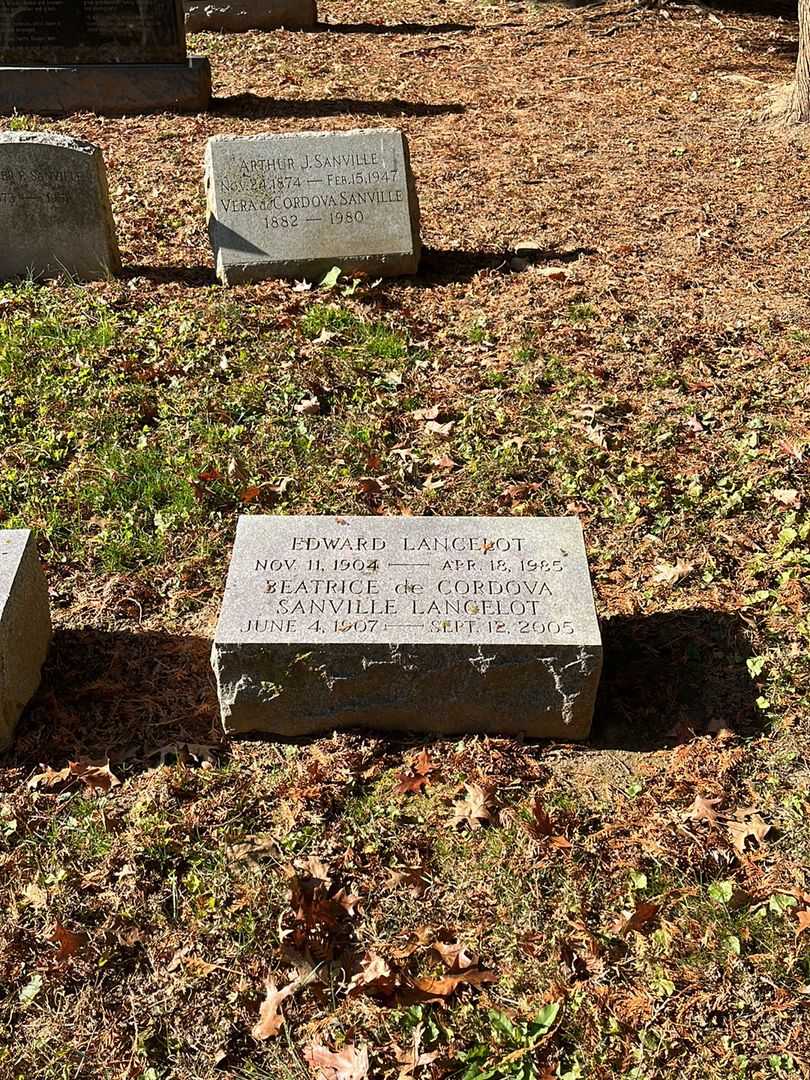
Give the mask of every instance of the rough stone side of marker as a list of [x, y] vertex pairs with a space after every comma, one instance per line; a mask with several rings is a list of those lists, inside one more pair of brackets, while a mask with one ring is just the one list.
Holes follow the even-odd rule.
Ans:
[[18, 131], [0, 133], [0, 237], [0, 277], [7, 278], [68, 275], [83, 280], [103, 279], [120, 271], [120, 261], [103, 157], [100, 148], [92, 143], [60, 134]]
[[47, 654], [51, 631], [47, 584], [37, 557], [33, 535], [27, 530], [0, 531], [0, 652], [0, 753], [11, 745], [19, 716], [39, 685], [42, 665]]
[[602, 646], [588, 645], [549, 648], [512, 646], [392, 645], [318, 645], [307, 647], [216, 644], [211, 658], [219, 690], [223, 726], [228, 733], [263, 731], [286, 737], [302, 736], [335, 729], [355, 727], [448, 734], [469, 732], [578, 740], [586, 738], [590, 731], [602, 663]]

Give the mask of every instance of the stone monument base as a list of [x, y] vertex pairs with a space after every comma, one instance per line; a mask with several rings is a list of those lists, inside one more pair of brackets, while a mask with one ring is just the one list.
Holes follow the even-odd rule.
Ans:
[[207, 31], [224, 32], [241, 32], [253, 30], [296, 29], [313, 28], [317, 22], [316, 0], [184, 0], [186, 31], [191, 32]]
[[211, 92], [211, 70], [207, 57], [190, 57], [186, 63], [170, 64], [114, 64], [16, 67], [0, 65], [0, 114], [25, 113], [49, 115], [88, 112], [104, 115], [135, 114], [153, 112], [197, 112], [209, 107]]

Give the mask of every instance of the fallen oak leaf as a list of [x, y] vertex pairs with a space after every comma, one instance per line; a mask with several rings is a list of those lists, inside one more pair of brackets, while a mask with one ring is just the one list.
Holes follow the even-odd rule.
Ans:
[[449, 997], [462, 985], [480, 986], [498, 981], [498, 976], [495, 972], [475, 969], [438, 978], [424, 977], [411, 977], [407, 980], [411, 991], [405, 995], [408, 999], [421, 1000], [428, 1004], [430, 1000], [441, 1001]]
[[796, 932], [796, 936], [810, 929], [810, 909], [796, 911], [796, 916], [798, 923], [798, 927]]
[[802, 501], [798, 490], [794, 489], [776, 489], [771, 492], [772, 498], [776, 501], [785, 506], [797, 510], [801, 509]]
[[635, 905], [633, 912], [619, 917], [611, 926], [611, 930], [619, 936], [625, 936], [632, 931], [640, 931], [658, 914], [659, 906], [653, 903], [639, 900]]
[[451, 972], [460, 973], [476, 966], [479, 959], [475, 953], [468, 953], [465, 946], [457, 942], [451, 943], [446, 943], [439, 941], [434, 941], [431, 948], [441, 959], [445, 965]]
[[359, 1047], [350, 1044], [337, 1053], [320, 1044], [314, 1043], [304, 1049], [304, 1056], [317, 1080], [364, 1080], [368, 1076], [369, 1062], [367, 1046]]
[[538, 795], [536, 796], [532, 806], [532, 821], [527, 827], [527, 831], [539, 842], [547, 842], [550, 846], [560, 850], [571, 850], [573, 846], [566, 836], [559, 833], [550, 816], [545, 810]]
[[366, 955], [361, 962], [360, 971], [353, 976], [348, 988], [350, 994], [366, 993], [374, 996], [379, 995], [385, 997], [391, 996], [397, 988], [398, 982], [397, 975], [385, 959], [377, 954], [372, 952]]
[[70, 931], [57, 921], [53, 927], [49, 936], [49, 940], [58, 944], [58, 949], [53, 958], [55, 963], [62, 964], [75, 955], [88, 944], [89, 938], [87, 933]]
[[757, 847], [761, 846], [767, 835], [771, 830], [771, 826], [763, 820], [757, 812], [748, 816], [746, 820], [727, 821], [726, 826], [733, 846], [740, 855], [746, 854], [746, 845], [748, 840], [755, 840]]
[[464, 784], [467, 794], [463, 799], [454, 802], [452, 824], [456, 825], [466, 823], [472, 831], [481, 828], [482, 822], [492, 820], [491, 803], [487, 794], [480, 785]]
[[279, 990], [275, 982], [268, 976], [266, 983], [266, 995], [260, 1007], [259, 1020], [252, 1030], [252, 1037], [257, 1041], [263, 1041], [271, 1037], [278, 1035], [284, 1022], [284, 1017], [280, 1010], [281, 1003], [292, 995], [302, 985], [302, 979], [298, 978], [287, 986]]
[[705, 821], [712, 825], [718, 824], [718, 816], [714, 809], [722, 801], [720, 798], [706, 799], [699, 794], [695, 796], [693, 804], [686, 812], [684, 816], [684, 820], [699, 821]]
[[455, 425], [455, 421], [450, 421], [443, 423], [433, 420], [428, 420], [425, 425], [425, 431], [429, 433], [437, 435], [441, 437], [448, 437]]
[[653, 582], [674, 586], [689, 575], [694, 568], [693, 564], [679, 558], [674, 564], [662, 563], [657, 564], [653, 576]]
[[421, 897], [427, 889], [428, 880], [424, 873], [424, 867], [417, 865], [400, 868], [389, 868], [387, 872], [389, 876], [388, 887], [392, 889], [401, 886], [406, 887], [412, 896], [416, 898]]
[[41, 765], [43, 771], [31, 777], [27, 784], [30, 789], [47, 788], [51, 788], [56, 786], [69, 780], [71, 775], [70, 767], [68, 766], [60, 770], [54, 770], [53, 767]]
[[98, 791], [108, 792], [112, 788], [120, 785], [120, 781], [112, 772], [109, 766], [109, 762], [100, 763], [77, 761], [71, 761], [68, 766], [71, 774], [80, 780], [90, 789], [91, 793]]

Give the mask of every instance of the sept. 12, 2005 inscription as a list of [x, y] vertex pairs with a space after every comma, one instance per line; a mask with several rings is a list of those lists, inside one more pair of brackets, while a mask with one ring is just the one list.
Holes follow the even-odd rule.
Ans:
[[575, 736], [588, 732], [601, 661], [601, 645], [581, 527], [576, 518], [468, 518], [280, 517], [241, 518], [213, 652], [225, 725], [232, 730], [266, 730], [292, 734], [348, 724], [447, 731], [492, 730]]
[[247, 137], [213, 137], [207, 145], [205, 167], [210, 235], [219, 279], [228, 284], [273, 277], [314, 277], [336, 265], [348, 274], [352, 271], [388, 275], [415, 273], [419, 258], [418, 207], [403, 133], [389, 128], [359, 131]]

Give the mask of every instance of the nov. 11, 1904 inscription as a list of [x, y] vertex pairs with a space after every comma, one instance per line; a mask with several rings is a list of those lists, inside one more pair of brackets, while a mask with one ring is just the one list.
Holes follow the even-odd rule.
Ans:
[[344, 272], [389, 275], [416, 273], [420, 254], [418, 205], [404, 136], [393, 128], [243, 137], [215, 136], [206, 148], [205, 169], [209, 230], [218, 276], [226, 285], [272, 277], [314, 277], [338, 265]]
[[213, 652], [225, 728], [295, 734], [351, 725], [433, 731], [495, 731], [581, 738], [589, 731], [601, 665], [601, 645], [581, 527], [575, 518], [458, 518], [280, 517], [241, 518]]

